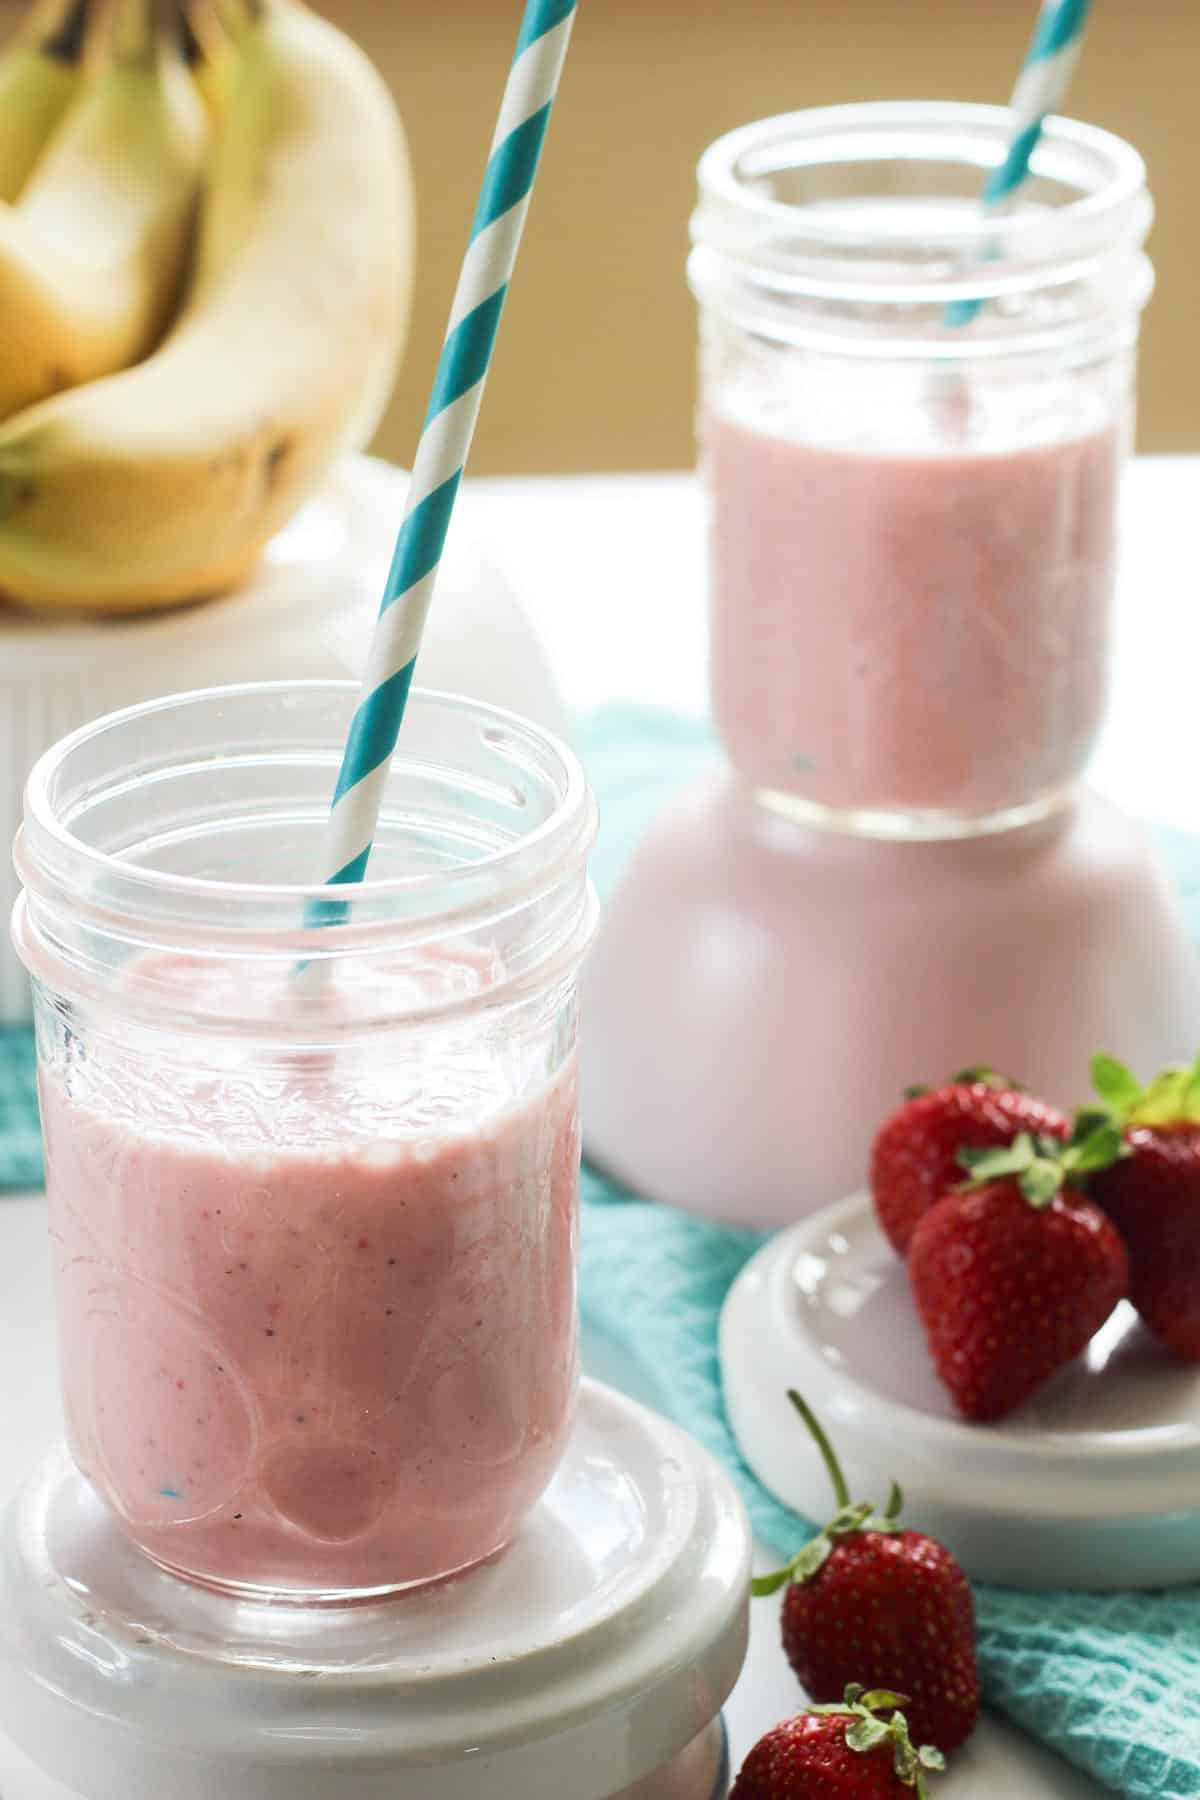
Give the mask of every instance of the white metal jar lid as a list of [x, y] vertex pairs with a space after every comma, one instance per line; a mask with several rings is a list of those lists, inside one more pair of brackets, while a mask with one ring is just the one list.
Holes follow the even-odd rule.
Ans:
[[429, 1800], [475, 1800], [507, 1794], [530, 1800], [604, 1800], [652, 1774], [711, 1724], [739, 1675], [746, 1646], [750, 1540], [742, 1507], [725, 1473], [683, 1433], [608, 1388], [585, 1382], [570, 1449], [551, 1487], [511, 1549], [466, 1576], [389, 1602], [342, 1609], [252, 1605], [207, 1593], [161, 1573], [116, 1532], [100, 1503], [60, 1450], [13, 1503], [0, 1570], [0, 1724], [34, 1764], [89, 1800]]

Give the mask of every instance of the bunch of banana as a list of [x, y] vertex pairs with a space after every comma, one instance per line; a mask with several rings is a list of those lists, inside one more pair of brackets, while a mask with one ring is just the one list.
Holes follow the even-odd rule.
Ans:
[[[247, 575], [262, 549], [321, 480], [333, 459], [369, 440], [390, 394], [411, 302], [413, 205], [406, 149], [390, 95], [368, 60], [349, 39], [294, 0], [221, 0], [168, 44], [131, 28], [141, 0], [118, 0], [116, 41], [109, 62], [84, 85], [0, 231], [0, 398], [6, 391], [4, 339], [22, 286], [6, 229], [19, 214], [48, 243], [69, 212], [64, 161], [75, 166], [81, 221], [72, 265], [63, 235], [43, 257], [41, 361], [56, 365], [58, 391], [0, 424], [0, 592], [31, 608], [118, 613], [224, 592]], [[204, 107], [178, 98], [184, 43], [206, 68], [205, 95], [216, 114], [186, 287], [161, 342], [149, 348], [177, 289], [187, 235], [185, 165], [205, 144]], [[103, 84], [128, 80], [131, 63], [155, 74], [125, 106], [127, 155], [105, 162], [98, 120], [115, 112]], [[58, 334], [66, 326], [78, 359], [81, 347], [120, 372], [80, 377]], [[218, 13], [232, 41], [211, 54], [209, 28]], [[73, 278], [86, 250], [95, 278], [77, 287]], [[118, 309], [126, 322], [120, 348], [111, 323]]]
[[118, 0], [112, 19], [111, 57], [84, 89], [45, 148], [15, 206], [0, 211], [0, 418], [47, 396], [126, 367], [153, 349], [176, 301], [192, 231], [207, 144], [206, 114], [177, 49], [162, 43], [142, 0]]
[[42, 0], [32, 10], [22, 30], [0, 58], [0, 201], [7, 203], [16, 200], [52, 132], [76, 94], [81, 78], [90, 0]]

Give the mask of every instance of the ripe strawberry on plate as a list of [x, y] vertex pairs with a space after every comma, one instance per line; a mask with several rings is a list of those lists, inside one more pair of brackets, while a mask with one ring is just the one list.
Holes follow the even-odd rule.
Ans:
[[879, 1221], [894, 1248], [905, 1257], [920, 1218], [963, 1178], [958, 1158], [962, 1150], [1006, 1147], [1021, 1133], [1066, 1141], [1071, 1129], [1066, 1116], [985, 1068], [963, 1070], [935, 1089], [911, 1089], [905, 1103], [881, 1127], [872, 1146], [870, 1184]]
[[770, 1730], [751, 1750], [732, 1789], [731, 1800], [914, 1800], [927, 1800], [926, 1774], [944, 1769], [942, 1752], [927, 1744], [915, 1749], [902, 1707], [905, 1697], [889, 1691], [864, 1691], [860, 1684], [850, 1684], [840, 1705], [816, 1706]]
[[783, 1648], [806, 1693], [817, 1702], [835, 1702], [853, 1677], [875, 1688], [904, 1691], [906, 1717], [915, 1737], [953, 1751], [967, 1738], [978, 1720], [979, 1700], [973, 1596], [961, 1566], [939, 1542], [897, 1523], [903, 1499], [894, 1484], [884, 1515], [876, 1517], [870, 1504], [852, 1502], [843, 1472], [824, 1431], [800, 1395], [792, 1391], [788, 1397], [805, 1422], [829, 1471], [837, 1510], [831, 1522], [781, 1571], [754, 1581], [755, 1594], [771, 1594], [786, 1586], [782, 1615]]
[[920, 1221], [910, 1246], [909, 1275], [936, 1369], [963, 1416], [976, 1421], [997, 1420], [1012, 1412], [1084, 1348], [1128, 1290], [1126, 1249], [1111, 1221], [1074, 1183], [1113, 1162], [1120, 1152], [1119, 1132], [1092, 1119], [1075, 1143], [1059, 1151], [1057, 1145], [1022, 1134], [1006, 1149], [961, 1152], [960, 1159], [972, 1178], [963, 1189], [946, 1194]]
[[1105, 1116], [1121, 1128], [1128, 1154], [1091, 1178], [1088, 1191], [1117, 1227], [1125, 1241], [1130, 1263], [1129, 1296], [1148, 1328], [1180, 1356], [1200, 1361], [1200, 1060], [1192, 1067], [1167, 1069], [1144, 1089], [1128, 1069], [1106, 1054], [1094, 1058], [1091, 1073]]

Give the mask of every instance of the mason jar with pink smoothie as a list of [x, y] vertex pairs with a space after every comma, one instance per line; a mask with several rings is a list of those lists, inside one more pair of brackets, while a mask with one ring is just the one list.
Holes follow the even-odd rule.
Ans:
[[736, 773], [769, 805], [812, 823], [883, 835], [939, 837], [1004, 828], [1048, 814], [1065, 801], [1094, 748], [1107, 702], [1120, 476], [1131, 435], [1137, 333], [1152, 277], [1142, 246], [1152, 216], [1141, 158], [1113, 135], [1063, 119], [1048, 121], [1028, 180], [1010, 211], [985, 217], [978, 202], [987, 174], [1002, 158], [1012, 119], [1000, 107], [874, 103], [814, 110], [752, 124], [716, 142], [702, 159], [689, 275], [701, 309], [700, 443], [711, 517], [711, 687], [715, 721]]
[[424, 692], [413, 696], [383, 805], [369, 881], [339, 891], [349, 910], [320, 931], [302, 928], [334, 776], [355, 700], [349, 683], [214, 689], [116, 713], [66, 739], [35, 768], [16, 859], [24, 885], [14, 935], [35, 982], [39, 1068], [68, 1433], [73, 1456], [135, 1542], [169, 1571], [235, 1594], [334, 1600], [391, 1592], [466, 1568], [507, 1544], [550, 1480], [566, 1447], [577, 1383], [577, 1221], [576, 972], [595, 919], [586, 866], [595, 808], [575, 757], [541, 729], [482, 705]]

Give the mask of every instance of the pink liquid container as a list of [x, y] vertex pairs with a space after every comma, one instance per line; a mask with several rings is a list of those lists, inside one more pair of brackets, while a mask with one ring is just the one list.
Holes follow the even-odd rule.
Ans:
[[[1006, 110], [975, 105], [848, 105], [764, 121], [721, 138], [701, 159], [689, 278], [701, 305], [700, 447], [711, 512], [711, 684], [714, 719], [736, 773], [765, 801], [811, 823], [900, 837], [961, 836], [1027, 822], [1061, 807], [1087, 763], [1106, 712], [1120, 471], [1131, 439], [1138, 319], [1153, 282], [1142, 244], [1152, 216], [1141, 158], [1108, 133], [1058, 118], [1049, 123], [1014, 209], [985, 219], [977, 198], [1011, 127]], [[983, 302], [964, 324], [953, 320], [965, 302]]]
[[355, 689], [347, 683], [217, 689], [112, 714], [50, 750], [31, 777], [17, 859], [25, 890], [15, 915], [15, 939], [33, 978], [64, 1393], [71, 1453], [133, 1541], [169, 1571], [234, 1594], [334, 1600], [392, 1592], [474, 1564], [509, 1541], [552, 1477], [567, 1444], [577, 1380], [576, 1258], [579, 1131], [576, 1083], [576, 972], [595, 917], [586, 871], [595, 808], [575, 758], [542, 730], [484, 705], [426, 693], [414, 697], [387, 790], [368, 882], [345, 890], [347, 916], [315, 932], [301, 923]]
[[1000, 1067], [1069, 1109], [1087, 1092], [1091, 1053], [1114, 1043], [1141, 1068], [1193, 1055], [1200, 1024], [1200, 975], [1171, 879], [1145, 832], [1080, 780], [1104, 719], [1109, 685], [1119, 490], [1132, 430], [1137, 334], [1153, 276], [1142, 246], [1153, 215], [1141, 158], [1113, 135], [1061, 118], [1048, 121], [1027, 181], [1004, 214], [984, 217], [979, 197], [1012, 132], [1007, 109], [932, 103], [837, 106], [749, 124], [702, 155], [688, 275], [700, 309], [700, 463], [708, 508], [711, 708], [730, 766], [671, 801], [639, 842], [611, 898], [584, 984], [590, 1044], [582, 1078], [588, 1155], [628, 1187], [670, 1205], [756, 1227], [786, 1226], [864, 1186], [872, 1132], [908, 1086], [981, 1061]]

